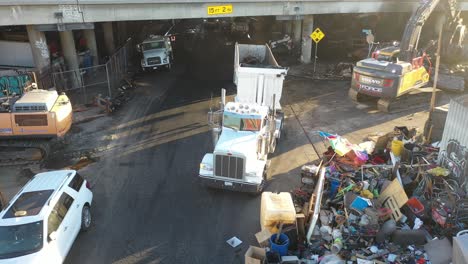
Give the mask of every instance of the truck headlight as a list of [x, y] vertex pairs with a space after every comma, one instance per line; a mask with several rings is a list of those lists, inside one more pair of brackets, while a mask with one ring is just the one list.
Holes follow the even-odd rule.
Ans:
[[253, 177], [257, 176], [256, 172], [249, 172], [245, 174], [246, 176]]
[[143, 59], [141, 59], [141, 65], [144, 66], [145, 64], [145, 60]]
[[211, 164], [201, 163], [200, 165], [200, 169], [208, 171], [213, 171], [213, 168]]
[[167, 57], [163, 59], [163, 62], [165, 63], [169, 62], [168, 61]]

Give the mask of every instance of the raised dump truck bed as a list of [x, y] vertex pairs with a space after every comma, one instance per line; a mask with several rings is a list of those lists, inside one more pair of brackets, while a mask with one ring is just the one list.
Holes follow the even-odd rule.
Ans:
[[282, 93], [284, 79], [287, 73], [288, 69], [279, 65], [274, 57], [272, 52], [268, 45], [258, 45], [240, 44], [236, 43], [235, 47], [234, 68], [234, 82], [237, 86], [237, 92], [236, 101], [243, 103], [254, 103], [273, 108], [272, 98], [274, 93], [276, 96], [276, 109], [281, 109], [280, 101]]

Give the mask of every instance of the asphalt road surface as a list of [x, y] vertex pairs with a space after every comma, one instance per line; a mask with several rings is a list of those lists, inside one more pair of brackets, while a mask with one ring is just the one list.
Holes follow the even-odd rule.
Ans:
[[[232, 87], [231, 80], [223, 80], [218, 73], [219, 66], [205, 64], [204, 76], [198, 74], [200, 70], [195, 64], [185, 62], [178, 64], [172, 72], [158, 72], [145, 74], [137, 79], [140, 86], [135, 98], [121, 112], [122, 120], [118, 126], [109, 129], [114, 136], [113, 150], [94, 167], [92, 183], [94, 183], [93, 226], [90, 231], [79, 235], [68, 256], [66, 263], [243, 263], [245, 250], [255, 241], [254, 234], [260, 230], [259, 219], [260, 197], [231, 192], [207, 189], [199, 185], [197, 176], [200, 161], [205, 153], [212, 150], [211, 136], [206, 125], [206, 114], [211, 104], [210, 99], [212, 95], [219, 96], [221, 87]], [[243, 241], [242, 245], [234, 249], [225, 242], [234, 235]], [[206, 78], [211, 75], [218, 78]]]

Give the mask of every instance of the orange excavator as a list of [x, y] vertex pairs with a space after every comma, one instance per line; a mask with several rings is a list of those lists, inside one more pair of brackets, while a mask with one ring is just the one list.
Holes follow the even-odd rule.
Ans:
[[0, 166], [17, 165], [34, 163], [38, 163], [48, 156], [50, 148], [50, 139], [63, 136], [70, 130], [72, 122], [72, 106], [68, 97], [64, 94], [60, 94], [54, 90], [47, 90], [37, 89], [36, 83], [31, 81], [13, 92], [9, 87], [0, 87], [1, 91], [0, 104]]

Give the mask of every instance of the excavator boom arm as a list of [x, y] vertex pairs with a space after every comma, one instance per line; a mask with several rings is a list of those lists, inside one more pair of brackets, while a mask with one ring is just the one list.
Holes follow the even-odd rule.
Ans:
[[419, 7], [415, 10], [410, 18], [407, 23], [405, 29], [400, 45], [400, 54], [399, 59], [405, 61], [411, 61], [415, 56], [422, 28], [424, 24], [430, 15], [436, 7], [439, 4], [440, 0], [423, 0]]
[[[422, 28], [429, 17], [441, 1], [439, 0], [422, 0], [420, 6], [414, 11], [407, 24], [400, 44], [400, 54], [399, 59], [401, 60], [410, 62], [417, 55], [417, 51]], [[448, 2], [442, 7], [445, 11], [446, 17], [446, 21], [444, 26], [449, 25], [454, 25], [458, 18], [458, 14], [456, 10], [457, 2], [456, 0], [443, 0], [443, 2]]]

